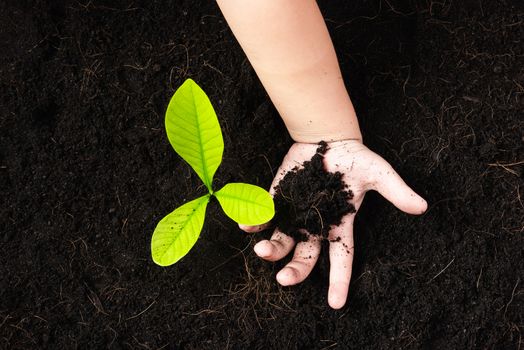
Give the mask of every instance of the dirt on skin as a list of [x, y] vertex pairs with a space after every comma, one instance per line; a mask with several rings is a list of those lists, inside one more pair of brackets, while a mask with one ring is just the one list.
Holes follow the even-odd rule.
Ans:
[[273, 222], [282, 232], [292, 237], [298, 242], [308, 240], [309, 234], [317, 235], [324, 239], [328, 239], [330, 228], [339, 225], [344, 215], [355, 212], [355, 208], [350, 202], [354, 195], [343, 180], [340, 172], [331, 173], [326, 171], [323, 163], [324, 155], [329, 148], [327, 142], [321, 142], [311, 160], [304, 162], [301, 167], [296, 167], [285, 175], [275, 188], [274, 202], [275, 206], [275, 215]]
[[281, 288], [274, 278], [290, 257], [275, 263], [260, 261], [251, 247], [270, 232], [253, 235], [244, 233], [213, 203], [209, 203], [204, 227], [195, 248], [176, 265], [162, 269], [150, 260], [150, 239], [157, 222], [175, 208], [206, 192], [196, 174], [173, 151], [164, 132], [164, 113], [173, 91], [190, 77], [206, 90], [219, 116], [225, 143], [224, 160], [215, 177], [215, 189], [228, 182], [247, 182], [268, 188], [292, 141], [253, 70], [213, 1], [88, 0], [84, 1], [0, 1], [0, 349], [521, 349], [524, 330], [524, 252], [523, 248], [524, 175], [524, 4], [516, 0], [411, 1], [391, 0], [319, 1], [340, 61], [342, 73], [358, 115], [366, 146], [384, 157], [430, 205], [424, 216], [406, 216], [373, 191], [367, 194], [355, 219], [355, 252], [349, 298], [346, 307], [335, 312], [326, 304], [330, 264], [325, 250], [310, 276], [298, 286]]

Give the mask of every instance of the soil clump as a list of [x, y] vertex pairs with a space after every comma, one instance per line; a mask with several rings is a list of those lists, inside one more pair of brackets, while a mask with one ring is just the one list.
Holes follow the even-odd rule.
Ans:
[[282, 232], [292, 237], [297, 241], [307, 241], [309, 234], [318, 235], [325, 239], [328, 238], [330, 228], [340, 224], [343, 216], [349, 213], [356, 213], [355, 207], [349, 201], [353, 198], [353, 194], [349, 187], [343, 180], [340, 172], [331, 173], [326, 171], [323, 164], [324, 156], [328, 149], [327, 142], [321, 141], [315, 155], [308, 161], [304, 162], [302, 168], [297, 167], [287, 173], [277, 186], [274, 198], [276, 212], [274, 221]]

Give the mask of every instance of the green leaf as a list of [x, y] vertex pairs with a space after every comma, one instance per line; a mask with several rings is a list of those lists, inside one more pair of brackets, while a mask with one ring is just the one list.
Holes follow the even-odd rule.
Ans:
[[165, 123], [168, 139], [175, 150], [195, 171], [202, 180], [212, 194], [212, 181], [215, 173], [222, 160], [224, 145], [220, 126], [215, 112], [209, 99], [203, 90], [191, 79], [187, 79], [177, 90], [170, 101], [166, 112]]
[[272, 197], [266, 190], [254, 185], [242, 183], [229, 183], [214, 194], [220, 203], [224, 211], [228, 216], [239, 224], [250, 225], [258, 225], [263, 224], [271, 220], [274, 215], [274, 205]]
[[153, 261], [160, 266], [167, 266], [175, 263], [188, 253], [197, 241], [204, 223], [205, 211], [211, 195], [207, 194], [206, 195], [187, 203], [176, 209], [161, 220], [157, 225], [153, 234], [151, 244], [151, 250]]

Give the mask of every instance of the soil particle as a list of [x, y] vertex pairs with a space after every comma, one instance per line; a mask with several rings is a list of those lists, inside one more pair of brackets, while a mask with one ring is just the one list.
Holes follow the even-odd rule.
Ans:
[[355, 207], [349, 202], [353, 197], [353, 193], [344, 182], [340, 172], [331, 173], [326, 171], [323, 164], [324, 156], [328, 149], [328, 143], [321, 141], [315, 155], [308, 161], [304, 162], [302, 168], [297, 167], [287, 173], [277, 186], [274, 199], [276, 212], [274, 221], [281, 231], [299, 241], [307, 241], [309, 234], [318, 235], [326, 239], [328, 238], [330, 227], [339, 225], [344, 215], [355, 212]]

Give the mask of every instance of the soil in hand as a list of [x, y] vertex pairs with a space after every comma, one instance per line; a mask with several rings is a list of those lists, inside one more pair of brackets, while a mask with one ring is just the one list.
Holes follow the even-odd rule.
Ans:
[[325, 170], [323, 163], [324, 155], [328, 149], [327, 143], [322, 141], [317, 149], [316, 153], [309, 161], [305, 161], [302, 168], [297, 167], [286, 174], [276, 187], [274, 199], [276, 212], [274, 221], [279, 229], [286, 234], [292, 237], [297, 241], [306, 241], [309, 234], [319, 235], [327, 240], [331, 226], [340, 224], [342, 217], [347, 214], [356, 212], [355, 207], [349, 202], [353, 197], [353, 193], [342, 179], [342, 174], [338, 172], [332, 173]]

